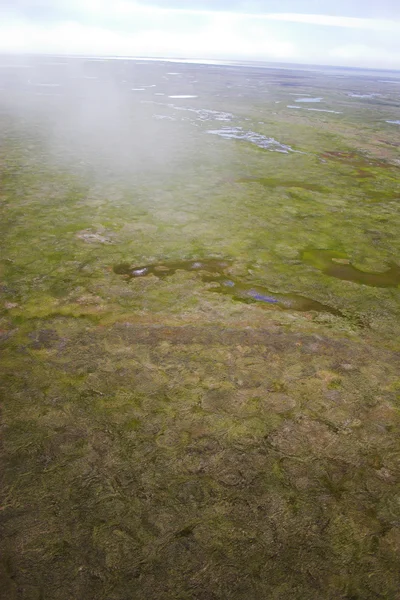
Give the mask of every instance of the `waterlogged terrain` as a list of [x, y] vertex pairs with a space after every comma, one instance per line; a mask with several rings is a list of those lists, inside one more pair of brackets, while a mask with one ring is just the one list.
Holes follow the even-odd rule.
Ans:
[[328, 275], [342, 280], [375, 287], [400, 287], [400, 266], [395, 263], [388, 269], [382, 272], [369, 272], [358, 269], [351, 264], [347, 256], [342, 253], [325, 250], [307, 250], [302, 253], [302, 259], [317, 268], [321, 269], [322, 272]]
[[161, 278], [174, 274], [178, 271], [200, 272], [202, 276], [202, 282], [213, 284], [207, 288], [213, 291], [231, 295], [234, 299], [245, 302], [257, 302], [271, 304], [278, 308], [294, 311], [309, 311], [326, 312], [334, 314], [340, 314], [338, 311], [313, 300], [292, 294], [279, 294], [273, 293], [261, 286], [230, 278], [229, 271], [230, 263], [220, 260], [211, 259], [198, 261], [180, 261], [162, 264], [142, 266], [138, 267], [125, 263], [114, 266], [114, 272], [129, 279], [151, 275]]
[[217, 65], [119, 60], [8, 56], [0, 59], [0, 373], [2, 448], [0, 597], [9, 600], [134, 600], [150, 599], [239, 600], [370, 600], [399, 597], [400, 508], [400, 350], [399, 73], [287, 67]]
[[209, 130], [208, 133], [219, 136], [225, 139], [242, 140], [254, 144], [262, 149], [287, 153], [293, 149], [288, 146], [280, 143], [276, 140], [265, 136], [261, 134], [250, 131], [243, 131], [243, 129], [239, 127], [234, 128], [230, 127], [226, 127], [216, 130]]

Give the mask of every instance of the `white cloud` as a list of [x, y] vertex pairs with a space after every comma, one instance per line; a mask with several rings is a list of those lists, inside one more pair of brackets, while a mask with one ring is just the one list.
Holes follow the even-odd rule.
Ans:
[[295, 47], [291, 42], [261, 35], [253, 30], [239, 29], [239, 23], [228, 22], [221, 15], [215, 17], [203, 28], [196, 32], [180, 32], [157, 29], [144, 29], [132, 34], [70, 22], [54, 25], [48, 27], [18, 22], [0, 29], [0, 51], [17, 52], [42, 52], [60, 54], [85, 54], [137, 56], [195, 57], [211, 58], [218, 57], [228, 58], [233, 54], [238, 57], [263, 57], [279, 59], [292, 58], [295, 54]]
[[351, 65], [355, 64], [362, 65], [374, 68], [398, 68], [400, 65], [400, 48], [392, 50], [380, 46], [376, 47], [363, 44], [347, 44], [335, 48], [330, 51], [330, 56], [334, 59], [339, 59], [339, 63], [345, 65]]
[[180, 15], [214, 17], [221, 15], [226, 19], [261, 21], [282, 21], [315, 25], [358, 29], [378, 31], [395, 31], [400, 32], [400, 21], [393, 20], [338, 16], [322, 14], [290, 13], [253, 13], [225, 11], [220, 12], [187, 8], [165, 8], [117, 0], [111, 4], [103, 0], [84, 0], [76, 5], [95, 15], [99, 13], [117, 15], [128, 17], [135, 15], [149, 16], [153, 17], [171, 15]]
[[118, 0], [61, 0], [57, 4], [59, 14], [69, 14], [69, 20], [41, 22], [37, 20], [29, 20], [3, 13], [0, 17], [0, 52], [34, 52], [41, 53], [160, 57], [215, 58], [213, 59], [240, 58], [350, 65], [400, 67], [400, 21], [313, 14], [287, 13], [256, 14], [177, 8], [164, 8]]
[[58, 9], [62, 11], [75, 12], [77, 21], [80, 14], [92, 17], [94, 23], [100, 18], [109, 18], [111, 22], [120, 19], [152, 19], [161, 20], [167, 17], [181, 16], [215, 18], [222, 15], [224, 19], [243, 21], [277, 21], [334, 27], [378, 31], [385, 31], [400, 32], [400, 21], [392, 19], [382, 19], [320, 14], [294, 13], [290, 12], [278, 13], [252, 13], [232, 11], [219, 11], [191, 8], [179, 8], [163, 7], [124, 0], [115, 0], [111, 2], [107, 0], [62, 0], [57, 3]]
[[[269, 20], [283, 21], [308, 24], [323, 26], [337, 27], [358, 29], [380, 31], [400, 31], [400, 22], [382, 19], [375, 19], [337, 16], [314, 14], [282, 13], [272, 13], [270, 14], [258, 15], [257, 18]], [[250, 18], [252, 15], [246, 15]]]

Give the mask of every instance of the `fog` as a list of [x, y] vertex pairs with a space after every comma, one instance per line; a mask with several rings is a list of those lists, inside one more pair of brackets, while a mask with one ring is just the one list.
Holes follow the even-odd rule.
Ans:
[[[14, 137], [21, 133], [25, 141], [32, 144], [31, 150], [43, 152], [43, 161], [56, 163], [61, 167], [85, 169], [99, 177], [112, 174], [125, 177], [144, 172], [173, 172], [175, 168], [181, 168], [199, 148], [198, 126], [192, 104], [183, 104], [195, 100], [195, 76], [189, 73], [186, 77], [174, 73], [170, 64], [123, 60], [98, 60], [74, 58], [3, 56], [0, 61], [0, 111], [7, 127], [12, 128]], [[167, 97], [183, 95], [175, 101]], [[176, 110], [170, 105], [177, 101]]]

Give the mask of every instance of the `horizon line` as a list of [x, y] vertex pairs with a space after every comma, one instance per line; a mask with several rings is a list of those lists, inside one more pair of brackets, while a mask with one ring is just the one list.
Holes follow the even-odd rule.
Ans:
[[205, 64], [224, 65], [235, 64], [238, 66], [250, 66], [261, 66], [265, 65], [265, 68], [275, 68], [269, 65], [288, 65], [302, 67], [340, 69], [365, 70], [370, 71], [386, 71], [400, 73], [400, 68], [380, 67], [372, 67], [357, 65], [332, 64], [301, 62], [293, 62], [279, 61], [271, 59], [253, 58], [249, 59], [231, 58], [209, 58], [193, 57], [187, 58], [183, 57], [145, 56], [126, 55], [96, 54], [67, 53], [69, 54], [46, 52], [8, 52], [0, 51], [0, 56], [27, 56], [49, 56], [67, 58], [82, 58], [108, 60], [138, 60], [154, 62], [172, 62], [184, 64]]

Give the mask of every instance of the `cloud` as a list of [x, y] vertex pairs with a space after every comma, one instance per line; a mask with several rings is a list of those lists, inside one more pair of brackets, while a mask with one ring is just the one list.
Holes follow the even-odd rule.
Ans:
[[[382, 0], [378, 2], [373, 0], [267, 0], [212, 0], [184, 0], [123, 0], [126, 5], [139, 5], [152, 8], [169, 10], [173, 9], [215, 12], [232, 12], [258, 14], [266, 13], [266, 4], [269, 13], [340, 15], [347, 17], [374, 17], [392, 19], [400, 17], [400, 4], [394, 0]], [[38, 13], [42, 15], [58, 12], [60, 15], [72, 5], [79, 6], [89, 5], [88, 1], [66, 0], [2, 0], [0, 5], [14, 8], [19, 14], [32, 16]], [[114, 9], [115, 3], [106, 3], [101, 0], [91, 3], [95, 9], [102, 4], [108, 4], [111, 13]]]
[[346, 44], [348, 45], [338, 46], [330, 51], [330, 56], [335, 60], [339, 59], [339, 63], [346, 65], [358, 64], [367, 66], [374, 68], [396, 68], [400, 66], [400, 47], [396, 49], [387, 49], [381, 46], [374, 46], [363, 44]]
[[132, 34], [71, 22], [64, 23], [49, 27], [42, 27], [26, 23], [17, 22], [0, 31], [0, 51], [27, 52], [42, 52], [58, 54], [86, 54], [136, 56], [227, 58], [232, 57], [232, 51], [238, 57], [266, 57], [276, 59], [291, 58], [295, 53], [294, 43], [270, 36], [265, 37], [250, 29], [238, 31], [231, 23], [228, 28], [225, 19], [216, 17], [205, 27], [196, 32], [176, 32], [154, 28], [141, 30]]
[[203, 16], [212, 18], [219, 14], [229, 19], [272, 21], [281, 21], [335, 27], [382, 31], [400, 31], [400, 21], [389, 19], [363, 18], [359, 17], [337, 16], [326, 14], [315, 14], [286, 12], [282, 13], [244, 12], [228, 10], [221, 12], [208, 9], [183, 8], [156, 6], [151, 4], [135, 3], [124, 0], [118, 0], [111, 5], [103, 0], [84, 0], [76, 5], [87, 11], [96, 14], [120, 15], [128, 18], [136, 14], [149, 15], [153, 17], [171, 15]]
[[[329, 64], [400, 67], [400, 21], [330, 14], [291, 12], [256, 13], [252, 11], [266, 4], [257, 1], [229, 4], [229, 10], [222, 11], [224, 3], [220, 0], [215, 4], [220, 10], [210, 10], [210, 2], [190, 1], [190, 7], [178, 0], [172, 5], [166, 0], [161, 7], [153, 4], [158, 1], [97, 0], [0, 0], [0, 51], [125, 56], [235, 59], [239, 58]], [[287, 0], [282, 5], [301, 7], [302, 2]], [[267, 6], [277, 6], [277, 2], [273, 0]], [[310, 7], [319, 3], [309, 0]], [[321, 6], [327, 7], [329, 3], [322, 1]]]
[[381, 19], [360, 18], [354, 17], [336, 16], [316, 14], [282, 13], [257, 15], [257, 18], [269, 20], [285, 21], [323, 26], [337, 27], [368, 30], [383, 31], [400, 31], [400, 21], [396, 21]]
[[[191, 2], [188, 8], [187, 3], [165, 2], [154, 2], [122, 0], [115, 0], [111, 3], [107, 0], [59, 0], [21, 1], [14, 3], [9, 0], [3, 1], [3, 9], [20, 16], [33, 20], [46, 20], [46, 15], [59, 20], [74, 20], [78, 22], [89, 19], [94, 23], [108, 19], [110, 23], [123, 19], [133, 20], [137, 18], [143, 19], [147, 18], [156, 19], [181, 16], [213, 18], [217, 15], [222, 15], [226, 18], [234, 18], [242, 20], [277, 21], [307, 24], [322, 26], [381, 31], [393, 31], [400, 32], [400, 20], [380, 18], [372, 18], [330, 14], [326, 12], [319, 13], [299, 12], [264, 12], [259, 9], [266, 4], [259, 2], [244, 2], [231, 4], [227, 2], [219, 2], [211, 8], [209, 2]], [[337, 13], [338, 8], [337, 4], [324, 2], [324, 7], [331, 5], [332, 12]], [[365, 15], [367, 7], [364, 1], [359, 7], [359, 12]], [[318, 2], [312, 3], [308, 0], [308, 7], [319, 6]], [[290, 6], [300, 6], [301, 4], [291, 1]], [[248, 11], [239, 8], [254, 8]], [[382, 6], [381, 14], [385, 14]], [[272, 3], [273, 7], [278, 4]], [[235, 5], [238, 10], [234, 10]]]

